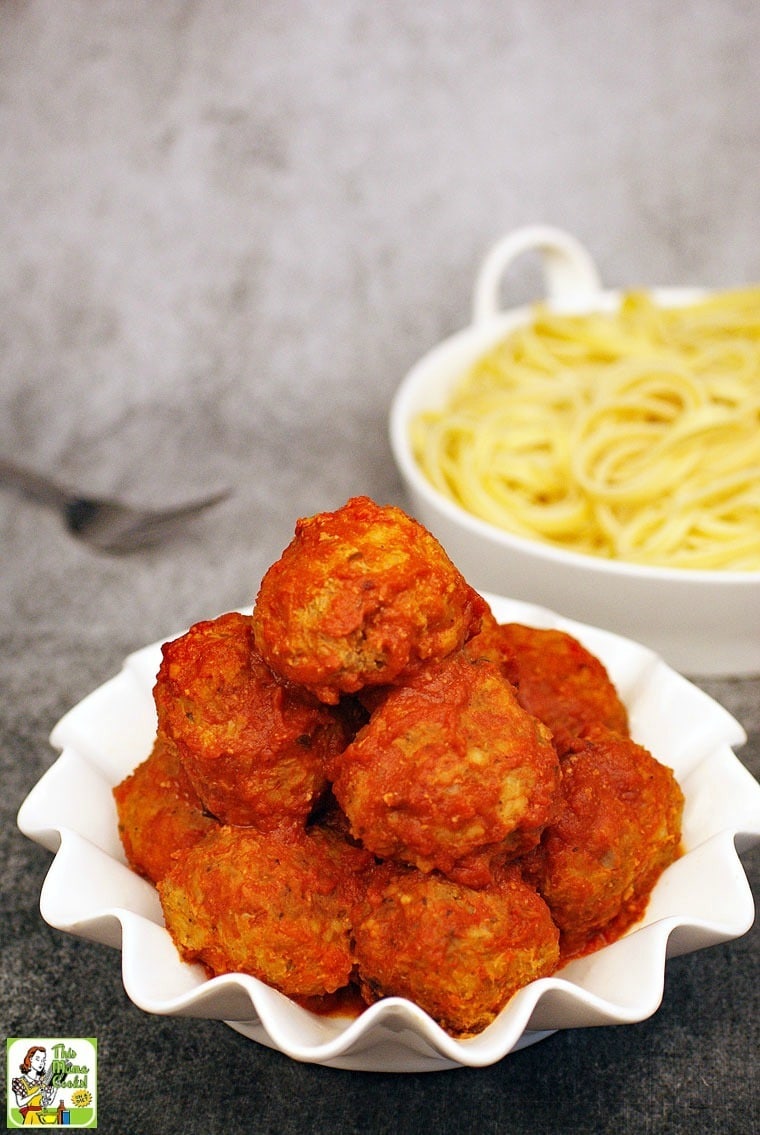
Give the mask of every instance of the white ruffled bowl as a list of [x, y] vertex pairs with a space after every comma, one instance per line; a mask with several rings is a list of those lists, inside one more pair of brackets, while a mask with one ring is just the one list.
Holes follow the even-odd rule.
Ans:
[[684, 853], [659, 879], [644, 919], [616, 943], [520, 990], [486, 1031], [468, 1040], [453, 1039], [416, 1005], [397, 997], [378, 1002], [356, 1019], [319, 1017], [252, 977], [236, 973], [209, 979], [201, 967], [182, 963], [164, 926], [156, 890], [127, 867], [119, 839], [112, 787], [149, 753], [156, 729], [152, 690], [160, 659], [160, 643], [128, 656], [122, 670], [71, 710], [52, 731], [51, 743], [62, 752], [19, 809], [18, 824], [24, 834], [56, 853], [39, 899], [42, 916], [54, 928], [121, 949], [124, 987], [134, 1003], [149, 1013], [220, 1019], [249, 1038], [299, 1060], [338, 1068], [395, 1072], [424, 1072], [460, 1066], [486, 1066], [558, 1029], [636, 1022], [650, 1017], [661, 1003], [666, 959], [741, 936], [755, 919], [753, 899], [737, 853], [760, 841], [760, 787], [731, 750], [747, 740], [741, 726], [724, 709], [645, 648], [610, 633], [570, 621], [541, 608], [487, 594], [497, 619], [567, 629], [603, 660], [628, 707], [633, 736], [674, 769], [685, 794]]
[[[631, 564], [566, 551], [550, 545], [511, 534], [471, 514], [436, 489], [424, 475], [412, 451], [409, 426], [421, 411], [440, 408], [467, 369], [510, 331], [531, 319], [532, 307], [500, 311], [499, 288], [505, 270], [521, 255], [534, 251], [542, 257], [548, 306], [559, 312], [615, 311], [621, 293], [601, 290], [598, 273], [587, 251], [565, 232], [546, 226], [532, 226], [516, 231], [496, 244], [485, 258], [475, 286], [472, 325], [433, 348], [408, 373], [395, 393], [390, 412], [390, 444], [414, 515], [434, 533], [463, 574], [475, 587], [549, 607], [572, 618], [605, 628], [647, 644], [680, 672], [699, 675], [760, 673], [760, 572], [689, 570]], [[705, 293], [698, 289], [651, 289], [657, 301], [670, 306], [682, 305]]]

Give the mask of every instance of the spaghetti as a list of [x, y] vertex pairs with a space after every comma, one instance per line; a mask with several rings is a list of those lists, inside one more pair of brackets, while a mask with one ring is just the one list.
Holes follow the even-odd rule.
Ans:
[[684, 307], [663, 307], [646, 293], [626, 294], [617, 312], [563, 316], [538, 307], [531, 322], [513, 332], [470, 367], [443, 410], [423, 412], [411, 426], [415, 457], [434, 487], [473, 514], [509, 532], [577, 552], [643, 564], [709, 570], [760, 571], [760, 286], [712, 294]]

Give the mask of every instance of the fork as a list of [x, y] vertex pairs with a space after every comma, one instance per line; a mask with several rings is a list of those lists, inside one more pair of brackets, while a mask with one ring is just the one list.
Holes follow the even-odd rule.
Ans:
[[158, 510], [141, 509], [113, 499], [83, 496], [46, 477], [0, 458], [0, 485], [9, 486], [31, 498], [58, 511], [68, 531], [74, 536], [97, 550], [114, 554], [123, 554], [157, 544], [171, 537], [185, 523], [201, 512], [227, 498], [231, 490], [223, 489], [205, 497], [176, 507]]

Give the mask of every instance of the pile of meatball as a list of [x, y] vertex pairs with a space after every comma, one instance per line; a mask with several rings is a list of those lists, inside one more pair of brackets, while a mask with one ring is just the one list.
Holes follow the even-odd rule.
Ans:
[[631, 738], [626, 711], [601, 661], [565, 632], [499, 623], [429, 531], [401, 510], [357, 496], [338, 509], [299, 520], [292, 541], [262, 579], [252, 613], [228, 612], [165, 644], [154, 690], [158, 727], [151, 755], [114, 790], [121, 838], [129, 864], [157, 886], [168, 931], [184, 961], [203, 963], [209, 973], [247, 972], [313, 1009], [352, 991], [361, 1006], [392, 995], [411, 999], [454, 1036], [474, 1035], [488, 1026], [518, 989], [616, 938], [641, 916], [656, 880], [679, 853], [683, 796], [671, 771]]

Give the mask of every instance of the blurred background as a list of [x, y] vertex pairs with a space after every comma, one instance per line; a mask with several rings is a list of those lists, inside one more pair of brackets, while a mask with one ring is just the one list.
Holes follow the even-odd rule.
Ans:
[[[594, 0], [469, 0], [468, 4], [294, 0], [129, 0], [1, 0], [0, 16], [0, 451], [91, 490], [117, 490], [138, 501], [178, 501], [212, 485], [230, 484], [235, 496], [195, 525], [192, 539], [130, 560], [98, 559], [65, 536], [56, 518], [0, 492], [0, 540], [15, 550], [0, 615], [21, 612], [42, 629], [49, 618], [84, 633], [117, 635], [117, 650], [165, 634], [201, 615], [252, 602], [261, 574], [288, 542], [296, 516], [336, 506], [359, 491], [403, 504], [385, 433], [390, 398], [407, 369], [438, 340], [468, 324], [475, 272], [490, 244], [515, 226], [537, 221], [564, 227], [587, 244], [607, 285], [741, 283], [760, 277], [756, 221], [760, 212], [758, 84], [760, 17], [753, 0], [605, 3]], [[541, 282], [528, 261], [505, 282], [505, 304], [535, 297]]]

